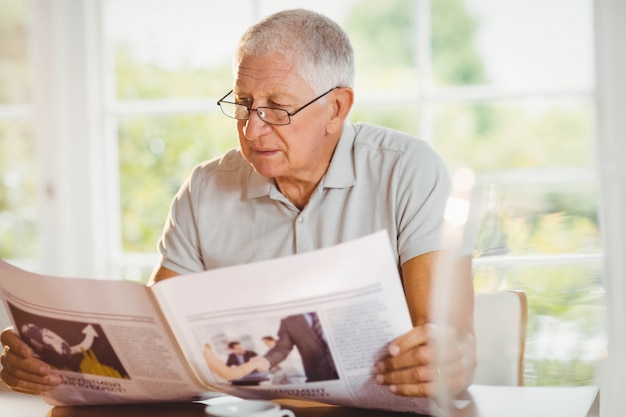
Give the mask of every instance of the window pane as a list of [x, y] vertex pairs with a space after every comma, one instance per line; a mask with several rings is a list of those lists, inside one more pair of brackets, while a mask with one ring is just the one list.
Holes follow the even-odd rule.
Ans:
[[431, 74], [432, 82], [436, 85], [461, 85], [482, 84], [486, 82], [485, 64], [484, 60], [489, 57], [481, 56], [477, 43], [479, 23], [469, 9], [469, 4], [460, 0], [438, 0], [430, 2], [431, 8], [431, 54], [432, 63]]
[[398, 90], [405, 94], [413, 93], [416, 98], [418, 85], [418, 79], [416, 71], [417, 53], [415, 32], [414, 28], [415, 4], [414, 0], [395, 0], [382, 2], [375, 0], [359, 0], [353, 5], [345, 22], [340, 22], [350, 37], [355, 51], [357, 101], [359, 94], [368, 91], [378, 91], [387, 92], [389, 101], [393, 99], [392, 91]]
[[119, 100], [130, 99], [146, 99], [176, 97], [222, 96], [232, 87], [231, 57], [238, 38], [248, 25], [251, 18], [252, 8], [249, 0], [223, 2], [216, 8], [216, 3], [199, 0], [156, 1], [152, 0], [110, 0], [105, 3], [107, 33], [115, 56], [116, 94]]
[[504, 88], [540, 88], [557, 89], [561, 88], [588, 89], [593, 86], [592, 2], [588, 0], [539, 0], [517, 1], [487, 0], [440, 0], [432, 2], [434, 81], [440, 85], [488, 84]]
[[389, 105], [362, 104], [355, 106], [351, 114], [350, 120], [354, 122], [361, 122], [375, 124], [385, 126], [406, 132], [413, 133], [418, 132], [418, 104], [396, 105], [398, 104]]
[[28, 0], [0, 0], [0, 104], [21, 104], [30, 102], [31, 93], [30, 88], [27, 42], [27, 30], [26, 26], [28, 7]]
[[378, 0], [320, 0], [313, 2], [306, 0], [261, 0], [259, 11], [262, 17], [281, 10], [302, 7], [322, 13], [337, 22], [346, 32], [350, 38], [355, 52], [357, 99], [363, 91], [373, 91], [399, 90], [405, 94], [410, 91], [417, 95], [418, 78], [415, 71], [416, 59], [416, 40], [414, 26], [415, 0], [389, 0], [382, 2]]
[[35, 259], [38, 253], [37, 184], [37, 173], [32, 130], [30, 124], [25, 122], [0, 121], [0, 243], [0, 258], [22, 258]]
[[435, 145], [452, 169], [466, 165], [477, 171], [539, 167], [570, 166], [591, 168], [593, 164], [593, 107], [590, 99], [547, 99], [539, 97], [535, 99], [519, 100], [506, 100], [481, 104], [453, 104], [436, 106], [434, 112]]
[[528, 297], [528, 317], [525, 359], [525, 385], [577, 385], [594, 384], [605, 346], [604, 324], [605, 312], [602, 279], [602, 244], [598, 219], [598, 191], [595, 176], [587, 170], [555, 168], [540, 170], [523, 170], [482, 177], [479, 183], [480, 198], [479, 211], [480, 223], [476, 240], [474, 268], [474, 284], [476, 292], [506, 289], [524, 290]]
[[[30, 110], [27, 106], [7, 107], [3, 109], [3, 105], [30, 104], [31, 88], [27, 47], [28, 39], [27, 25], [29, 1], [23, 0], [0, 0], [0, 228], [0, 258], [23, 259], [34, 259], [38, 256], [37, 183], [37, 172], [31, 122], [25, 121]], [[9, 117], [2, 118], [3, 113]]]
[[479, 199], [480, 225], [475, 248], [475, 256], [479, 257], [495, 255], [512, 255], [516, 256], [601, 253], [601, 239], [598, 218], [598, 189], [596, 177], [592, 172], [581, 169], [552, 168], [554, 169], [533, 169], [497, 174], [483, 175], [477, 188]]
[[590, 385], [597, 384], [597, 372], [605, 354], [606, 342], [604, 331], [605, 315], [605, 300], [602, 282], [602, 261], [571, 260], [561, 263], [543, 264], [533, 261], [492, 265], [477, 264], [474, 269], [476, 291], [507, 289], [525, 290], [528, 300], [527, 335], [526, 339], [524, 381], [525, 385], [532, 386], [567, 385]]
[[154, 253], [157, 241], [160, 236], [173, 196], [194, 167], [201, 162], [223, 153], [227, 149], [237, 146], [235, 122], [219, 113], [208, 115], [191, 115], [164, 117], [129, 117], [121, 119], [119, 129], [120, 176], [123, 250], [127, 252], [141, 252]]

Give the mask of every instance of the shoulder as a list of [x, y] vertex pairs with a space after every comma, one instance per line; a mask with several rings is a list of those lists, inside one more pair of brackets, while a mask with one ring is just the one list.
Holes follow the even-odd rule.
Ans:
[[196, 166], [192, 174], [198, 177], [204, 177], [213, 175], [220, 172], [229, 172], [236, 171], [248, 165], [238, 149], [232, 149], [219, 156], [203, 162]]
[[370, 160], [373, 155], [384, 158], [388, 163], [392, 160], [411, 170], [428, 170], [445, 171], [445, 165], [441, 157], [428, 142], [408, 133], [385, 127], [364, 123], [357, 123], [353, 125], [355, 130], [354, 149], [358, 159], [363, 158]]
[[288, 316], [282, 319], [281, 322], [283, 325], [297, 328], [302, 324], [307, 324], [305, 319], [304, 318], [301, 314], [296, 314], [298, 315], [294, 315]]
[[204, 186], [213, 181], [220, 181], [233, 176], [233, 173], [239, 172], [245, 175], [249, 174], [250, 166], [245, 160], [238, 149], [231, 149], [222, 155], [201, 163], [194, 168], [188, 180], [192, 189], [196, 186]]
[[438, 158], [437, 154], [430, 144], [424, 140], [405, 132], [385, 127], [364, 123], [357, 123], [353, 125], [355, 130], [355, 137], [354, 142], [355, 150], [370, 150], [376, 152], [384, 152], [397, 153], [401, 155], [405, 154], [416, 157], [422, 157], [426, 159], [433, 157]]

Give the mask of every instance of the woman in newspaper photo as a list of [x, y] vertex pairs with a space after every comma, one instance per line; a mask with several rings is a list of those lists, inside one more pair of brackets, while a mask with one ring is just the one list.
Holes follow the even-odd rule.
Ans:
[[229, 365], [223, 362], [214, 352], [211, 346], [207, 343], [205, 343], [203, 351], [203, 355], [209, 369], [221, 378], [229, 381], [244, 377], [257, 370], [267, 370], [266, 360], [258, 356], [250, 358], [244, 363], [236, 365]]
[[[234, 119], [240, 147], [197, 166], [174, 197], [158, 248], [160, 257], [151, 279], [153, 283], [179, 275], [301, 253], [342, 243], [386, 229], [398, 264], [414, 329], [389, 343], [386, 356], [371, 366], [376, 370], [375, 381], [399, 396], [430, 397], [442, 380], [449, 394], [459, 393], [471, 384], [475, 365], [475, 345], [473, 329], [473, 291], [470, 275], [458, 282], [446, 301], [459, 309], [444, 331], [433, 325], [430, 311], [434, 266], [443, 248], [442, 233], [444, 209], [451, 190], [451, 178], [443, 161], [427, 142], [405, 133], [378, 126], [347, 121], [354, 99], [354, 54], [348, 35], [333, 21], [315, 12], [299, 9], [279, 12], [265, 18], [244, 32], [236, 48], [233, 62], [234, 84], [217, 103], [225, 115]], [[2, 380], [15, 391], [37, 394], [56, 388], [62, 380], [49, 365], [34, 357], [32, 351], [10, 328], [2, 332]], [[442, 335], [449, 352], [435, 361], [434, 337]], [[265, 284], [251, 276], [248, 291]]]

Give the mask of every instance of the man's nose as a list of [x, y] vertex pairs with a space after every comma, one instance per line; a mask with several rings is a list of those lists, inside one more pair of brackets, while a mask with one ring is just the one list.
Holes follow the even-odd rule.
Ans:
[[248, 119], [245, 123], [244, 128], [244, 133], [246, 137], [250, 140], [254, 140], [263, 134], [267, 132], [267, 130], [271, 129], [270, 125], [262, 120], [258, 114], [257, 110], [250, 110], [250, 114]]

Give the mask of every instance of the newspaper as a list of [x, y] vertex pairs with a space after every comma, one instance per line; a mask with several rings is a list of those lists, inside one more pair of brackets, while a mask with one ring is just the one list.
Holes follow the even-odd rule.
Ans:
[[[385, 355], [387, 343], [412, 328], [398, 270], [386, 232], [382, 231], [346, 243], [298, 255], [196, 273], [162, 281], [150, 287], [135, 282], [53, 277], [29, 273], [0, 260], [0, 294], [14, 327], [40, 357], [59, 371], [64, 383], [44, 396], [51, 405], [108, 404], [139, 402], [200, 400], [213, 391], [245, 398], [285, 398], [308, 399], [337, 405], [428, 414], [434, 411], [432, 400], [397, 396], [375, 382], [373, 368], [375, 361]], [[252, 355], [269, 358], [272, 365], [267, 369], [257, 369], [235, 379], [225, 375], [220, 369], [237, 370], [237, 366], [226, 366], [231, 341], [236, 341]], [[298, 333], [311, 333], [313, 315], [319, 322], [317, 338], [319, 356], [312, 358], [305, 342], [298, 342]], [[263, 343], [263, 336], [274, 336], [279, 346], [272, 348]], [[330, 364], [332, 373], [323, 373], [323, 363]]]

